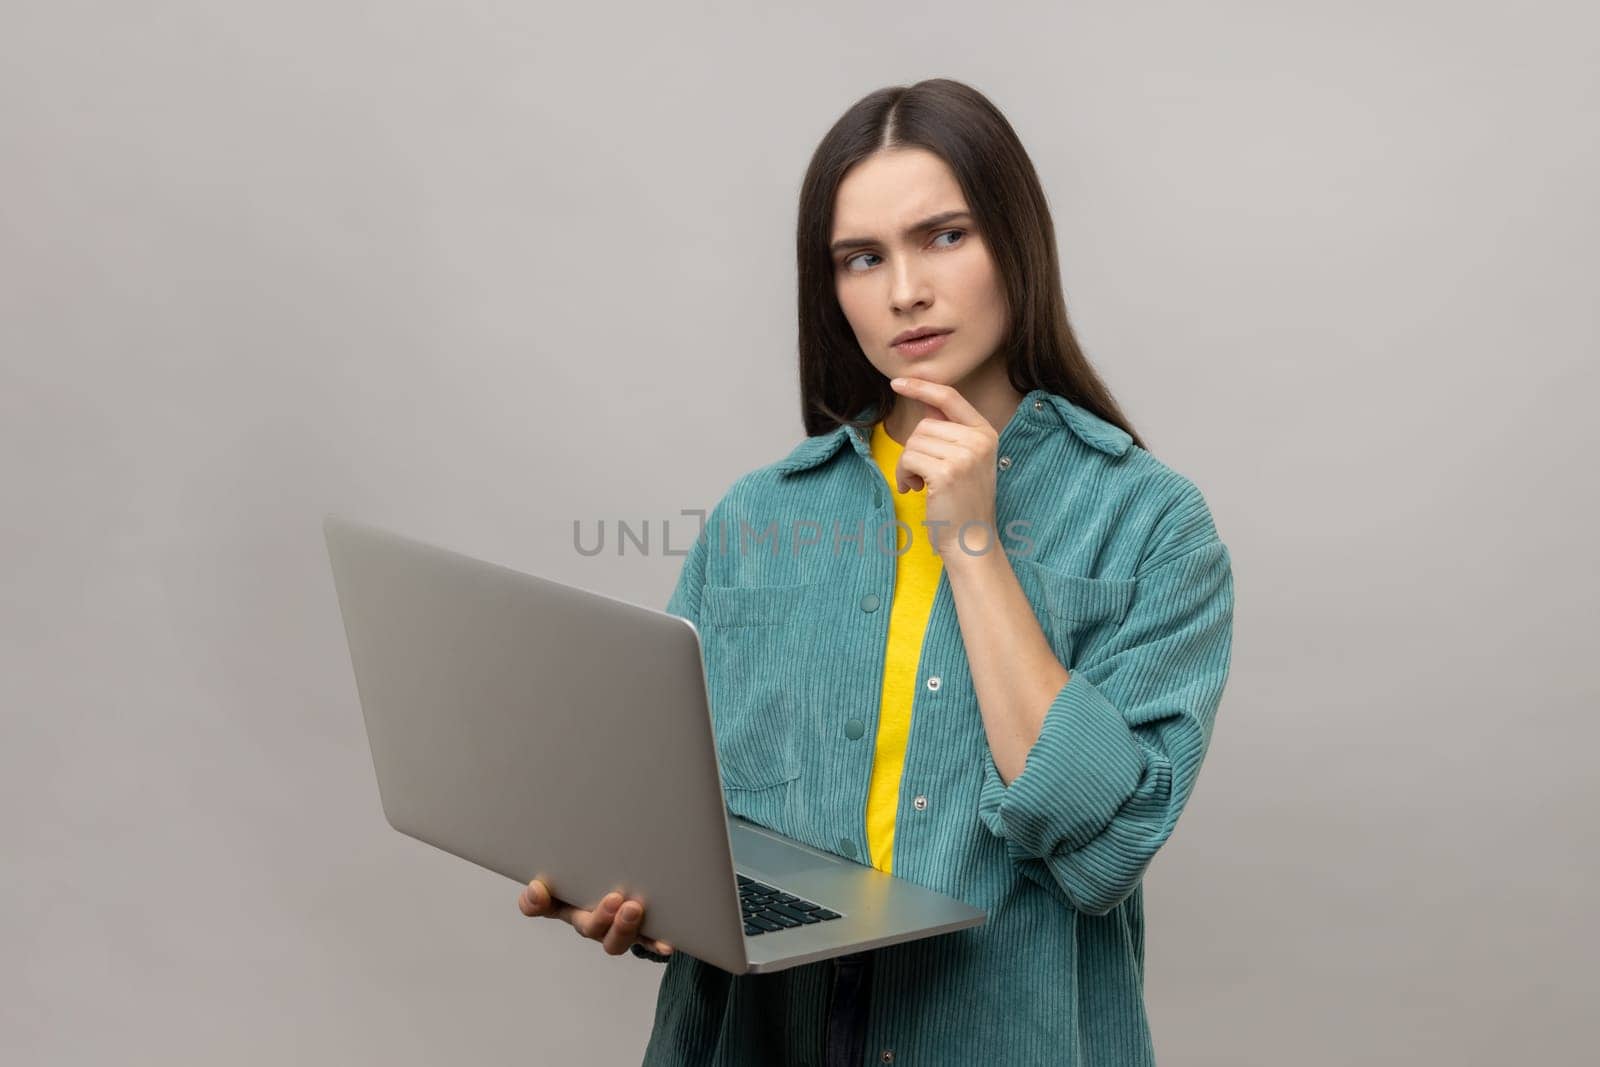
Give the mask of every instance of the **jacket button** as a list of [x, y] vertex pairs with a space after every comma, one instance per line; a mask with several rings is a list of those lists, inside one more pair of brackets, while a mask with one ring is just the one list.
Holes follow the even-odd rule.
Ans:
[[928, 805], [928, 801], [925, 795], [917, 795], [913, 801], [913, 807], [918, 811], [926, 810]]
[[851, 740], [858, 740], [863, 736], [865, 731], [864, 724], [860, 719], [851, 719], [845, 724], [844, 731], [846, 737]]
[[927, 688], [931, 691], [937, 692], [941, 685], [941, 680], [939, 676], [930, 676], [927, 680]]
[[841, 838], [838, 843], [838, 848], [841, 854], [848, 858], [854, 858], [856, 854], [856, 847], [853, 841], [848, 838]]
[[862, 597], [860, 604], [862, 610], [869, 613], [876, 611], [880, 603], [878, 595], [869, 593]]
[[1044, 406], [1044, 401], [1041, 399], [1036, 399], [1033, 403], [1034, 411], [1042, 410]]
[[883, 500], [881, 490], [875, 490], [874, 495], [874, 508], [882, 508]]
[[1009, 456], [1001, 456], [998, 462], [998, 466], [1000, 470], [1007, 470], [1011, 465], [1012, 461]]
[[882, 1063], [891, 1063], [894, 1059], [894, 1054], [892, 1049], [885, 1049], [881, 1052], [880, 1059]]

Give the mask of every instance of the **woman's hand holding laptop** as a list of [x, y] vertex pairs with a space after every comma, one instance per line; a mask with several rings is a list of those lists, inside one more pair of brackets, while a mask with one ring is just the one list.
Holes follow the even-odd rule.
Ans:
[[636, 899], [623, 900], [621, 893], [613, 891], [601, 900], [595, 909], [587, 910], [553, 899], [544, 883], [535, 878], [520, 893], [518, 904], [523, 914], [529, 917], [549, 917], [568, 922], [581, 936], [600, 941], [608, 954], [619, 955], [630, 950], [635, 943], [661, 955], [670, 955], [672, 950], [669, 943], [637, 934], [644, 917], [644, 904]]

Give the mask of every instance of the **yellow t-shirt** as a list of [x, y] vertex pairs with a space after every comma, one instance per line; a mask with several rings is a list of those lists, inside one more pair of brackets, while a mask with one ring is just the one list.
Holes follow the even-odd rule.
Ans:
[[895, 469], [904, 446], [890, 437], [879, 421], [872, 431], [872, 453], [886, 479], [897, 518], [910, 529], [909, 549], [906, 529], [899, 529], [897, 547], [905, 550], [898, 558], [892, 599], [873, 769], [867, 802], [866, 825], [873, 867], [891, 873], [895, 823], [903, 760], [909, 736], [913, 701], [918, 689], [917, 673], [924, 636], [942, 571], [942, 560], [933, 549], [926, 526], [921, 525], [926, 517], [926, 489], [900, 493], [895, 489]]

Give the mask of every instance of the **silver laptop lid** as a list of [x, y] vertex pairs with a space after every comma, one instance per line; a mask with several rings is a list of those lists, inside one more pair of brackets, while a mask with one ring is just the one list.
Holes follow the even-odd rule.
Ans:
[[646, 901], [645, 936], [658, 936], [734, 974], [746, 970], [742, 926], [698, 639], [691, 622], [666, 613], [475, 559], [331, 514], [324, 530], [385, 817], [396, 830], [524, 884], [541, 876], [558, 898], [589, 908], [613, 888]]

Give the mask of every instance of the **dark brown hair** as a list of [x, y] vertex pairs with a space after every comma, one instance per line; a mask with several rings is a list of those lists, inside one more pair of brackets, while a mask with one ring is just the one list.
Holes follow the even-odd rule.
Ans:
[[1008, 121], [984, 95], [962, 82], [940, 78], [874, 91], [847, 110], [820, 141], [807, 168], [800, 196], [797, 231], [799, 371], [803, 422], [809, 436], [846, 424], [864, 428], [871, 423], [853, 417], [870, 405], [874, 414], [888, 412], [897, 397], [884, 376], [865, 358], [838, 302], [833, 260], [829, 250], [837, 190], [847, 172], [860, 161], [883, 149], [921, 147], [942, 158], [953, 172], [1000, 273], [1011, 312], [1004, 354], [1010, 384], [1021, 394], [1038, 387], [1060, 395], [1131, 434], [1139, 447], [1145, 447], [1085, 356], [1069, 323], [1060, 275], [1053, 223], [1036, 170]]

